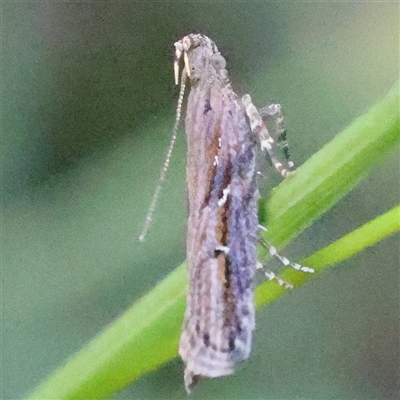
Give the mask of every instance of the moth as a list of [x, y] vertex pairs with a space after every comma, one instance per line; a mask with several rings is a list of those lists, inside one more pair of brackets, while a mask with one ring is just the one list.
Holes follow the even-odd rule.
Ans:
[[185, 364], [184, 378], [186, 390], [190, 392], [191, 386], [201, 377], [212, 378], [232, 374], [237, 364], [249, 356], [253, 331], [255, 326], [254, 291], [254, 276], [257, 264], [258, 224], [258, 213], [257, 206], [259, 197], [256, 169], [256, 152], [259, 140], [262, 149], [266, 149], [276, 168], [284, 177], [293, 165], [280, 163], [273, 152], [274, 139], [270, 135], [249, 95], [239, 99], [231, 87], [226, 67], [226, 62], [211, 39], [201, 34], [191, 34], [176, 42], [175, 79], [177, 84], [179, 75], [179, 61], [183, 55], [184, 67], [181, 80], [186, 81], [186, 74], [190, 81], [190, 90], [187, 101], [185, 127], [187, 146], [187, 185], [189, 209], [187, 228], [187, 250], [188, 280], [187, 305], [179, 347], [179, 353]]
[[[232, 89], [226, 68], [226, 61], [212, 40], [201, 34], [190, 34], [175, 43], [175, 84], [181, 82], [175, 124], [169, 150], [140, 238], [142, 240], [147, 232], [158, 195], [167, 170], [173, 146], [177, 136], [186, 81], [190, 79], [190, 90], [187, 98], [185, 128], [187, 147], [187, 164], [186, 168], [189, 211], [187, 226], [187, 252], [188, 280], [187, 303], [179, 346], [179, 353], [185, 365], [184, 380], [186, 390], [189, 394], [192, 386], [202, 377], [213, 378], [232, 374], [239, 363], [250, 355], [252, 334], [255, 327], [254, 288], [254, 277], [257, 265], [258, 223], [258, 205], [259, 193], [257, 183], [256, 158], [257, 149], [266, 150], [273, 165], [282, 176], [286, 176], [293, 168], [293, 164], [287, 160], [283, 163], [275, 154], [276, 142], [270, 134], [259, 112], [248, 94], [239, 99]], [[284, 137], [279, 104], [272, 104], [261, 111], [265, 120], [272, 116], [276, 126], [275, 134]], [[298, 269], [307, 269], [278, 255], [271, 245], [269, 251], [287, 265], [291, 264]], [[282, 283], [274, 274], [270, 273], [268, 277]], [[184, 67], [180, 73], [180, 62], [183, 57]]]

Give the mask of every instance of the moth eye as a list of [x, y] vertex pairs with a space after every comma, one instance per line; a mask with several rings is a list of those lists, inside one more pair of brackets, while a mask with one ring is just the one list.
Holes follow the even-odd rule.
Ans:
[[214, 54], [211, 58], [211, 63], [217, 72], [218, 71], [222, 69], [225, 69], [226, 65], [226, 61], [223, 56], [222, 56], [219, 54]]

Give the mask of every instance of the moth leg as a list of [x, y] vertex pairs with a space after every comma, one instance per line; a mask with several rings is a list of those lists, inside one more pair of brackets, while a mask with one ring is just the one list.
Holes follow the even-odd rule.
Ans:
[[[278, 146], [276, 141], [270, 134], [267, 127], [264, 122], [262, 117], [253, 103], [249, 94], [247, 94], [242, 97], [242, 102], [245, 108], [250, 124], [251, 130], [259, 136], [261, 147], [262, 150], [266, 150], [275, 169], [284, 177], [288, 176], [293, 170], [294, 166], [293, 162], [289, 160], [289, 153], [286, 149], [285, 160], [281, 160], [277, 155], [279, 146]], [[275, 124], [278, 129], [276, 133], [278, 137], [282, 134], [282, 141], [286, 141], [285, 136], [285, 131], [283, 127], [283, 121], [282, 114], [280, 110], [280, 105], [276, 103], [272, 103], [272, 106], [268, 106], [263, 109], [263, 114], [266, 119], [270, 118], [271, 116], [276, 119]], [[283, 148], [285, 154], [285, 145]]]
[[287, 132], [285, 127], [284, 118], [282, 110], [281, 104], [272, 101], [258, 111], [264, 123], [269, 130], [270, 134], [276, 141], [278, 145], [285, 157], [288, 163], [289, 167], [293, 168], [294, 164], [290, 158], [290, 153], [289, 146], [287, 138]]
[[262, 269], [264, 274], [268, 280], [276, 280], [277, 282], [280, 286], [284, 286], [287, 289], [292, 289], [293, 287], [294, 286], [278, 277], [274, 272], [270, 270], [265, 268], [263, 264], [261, 262], [257, 262], [257, 269]]
[[308, 273], [314, 273], [314, 269], [311, 268], [306, 266], [303, 266], [297, 263], [293, 262], [287, 258], [279, 254], [274, 246], [264, 239], [260, 239], [260, 243], [268, 250], [271, 256], [275, 257], [285, 266], [289, 266], [289, 265], [296, 270], [297, 270]]
[[[259, 241], [269, 252], [271, 256], [276, 258], [285, 266], [290, 266], [295, 269], [307, 273], [314, 273], [314, 269], [306, 266], [303, 266], [297, 263], [291, 261], [287, 258], [279, 254], [274, 246], [266, 240], [260, 237]], [[265, 273], [266, 277], [270, 280], [276, 279], [281, 286], [283, 285], [287, 288], [293, 288], [292, 285], [284, 281], [275, 275], [272, 271], [267, 270], [263, 273]], [[261, 225], [258, 227], [265, 232], [268, 229]], [[260, 262], [261, 266], [262, 268], [262, 264]]]

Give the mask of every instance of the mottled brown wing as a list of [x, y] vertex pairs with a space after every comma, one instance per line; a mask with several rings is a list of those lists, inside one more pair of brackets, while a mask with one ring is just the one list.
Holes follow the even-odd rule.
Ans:
[[186, 116], [186, 131], [188, 152], [187, 175], [189, 206], [187, 249], [189, 284], [184, 326], [180, 342], [179, 352], [185, 364], [185, 384], [188, 391], [196, 377], [217, 377], [233, 373], [237, 363], [249, 356], [252, 332], [254, 328], [253, 277], [256, 265], [257, 223], [257, 204], [258, 194], [255, 178], [255, 142], [243, 109], [226, 80], [221, 78], [218, 69], [212, 62], [213, 52], [207, 47], [198, 46], [188, 53], [191, 69], [191, 89], [188, 100]]

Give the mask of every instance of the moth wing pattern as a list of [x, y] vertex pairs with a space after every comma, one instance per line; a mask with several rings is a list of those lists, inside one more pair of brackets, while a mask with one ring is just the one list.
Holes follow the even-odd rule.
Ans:
[[189, 207], [187, 253], [189, 286], [184, 325], [180, 341], [179, 352], [185, 364], [185, 386], [188, 391], [198, 377], [215, 377], [232, 374], [237, 364], [249, 356], [254, 325], [253, 281], [257, 260], [257, 237], [258, 225], [257, 210], [258, 192], [256, 182], [255, 164], [256, 138], [251, 131], [244, 107], [240, 103], [230, 86], [225, 67], [225, 61], [212, 41], [203, 35], [190, 35], [177, 43], [186, 43], [186, 56], [190, 69], [191, 89], [188, 97], [185, 126], [188, 150], [187, 163], [187, 176]]

